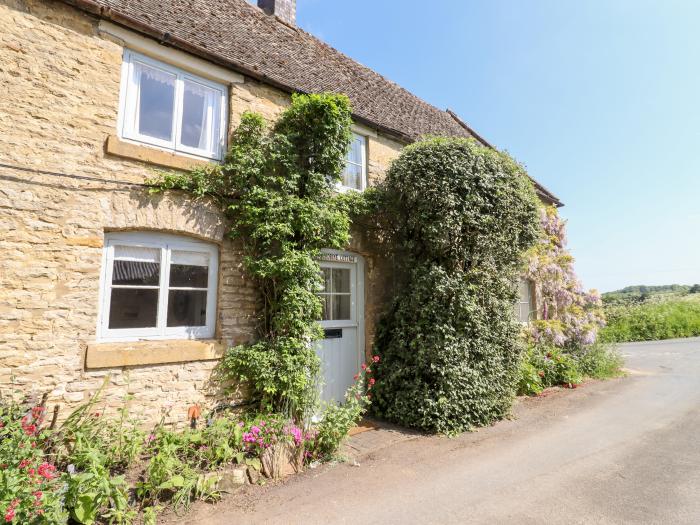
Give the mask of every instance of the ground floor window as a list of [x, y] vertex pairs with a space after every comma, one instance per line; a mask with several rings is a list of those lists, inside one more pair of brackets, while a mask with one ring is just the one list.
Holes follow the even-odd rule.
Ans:
[[519, 281], [518, 292], [519, 294], [518, 301], [515, 306], [515, 316], [518, 321], [522, 323], [527, 323], [535, 319], [536, 319], [536, 306], [533, 282], [524, 278]]
[[218, 263], [218, 250], [215, 245], [178, 236], [148, 232], [115, 232], [105, 234], [101, 292], [102, 296], [99, 329], [99, 337], [104, 340], [117, 339], [128, 340], [170, 338], [208, 338], [214, 336]]

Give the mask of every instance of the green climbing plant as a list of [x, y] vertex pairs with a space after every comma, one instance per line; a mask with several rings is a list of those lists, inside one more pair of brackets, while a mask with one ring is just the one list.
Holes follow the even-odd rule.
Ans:
[[183, 174], [163, 174], [155, 183], [155, 191], [175, 189], [185, 190], [199, 197], [212, 197], [222, 204], [231, 222], [230, 236], [242, 243], [245, 270], [254, 279], [261, 295], [258, 341], [230, 348], [220, 364], [225, 377], [246, 382], [264, 408], [286, 412], [295, 417], [307, 415], [316, 403], [319, 362], [314, 350], [314, 341], [323, 336], [318, 322], [322, 313], [322, 305], [317, 295], [321, 285], [318, 257], [322, 248], [344, 248], [348, 244], [352, 210], [360, 205], [363, 196], [356, 192], [338, 194], [332, 190], [340, 178], [351, 137], [351, 108], [346, 96], [333, 94], [293, 95], [291, 104], [272, 127], [259, 114], [245, 113], [231, 138], [229, 150], [222, 165], [207, 167]]

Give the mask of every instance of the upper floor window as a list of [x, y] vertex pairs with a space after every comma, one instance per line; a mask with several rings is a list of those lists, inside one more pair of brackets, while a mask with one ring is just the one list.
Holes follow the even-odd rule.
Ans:
[[222, 158], [224, 145], [226, 114], [226, 86], [196, 76], [174, 67], [127, 50], [124, 55], [120, 104], [120, 137], [178, 152], [218, 160]]
[[536, 304], [533, 284], [530, 280], [524, 279], [519, 280], [518, 291], [519, 294], [518, 301], [515, 306], [515, 315], [517, 320], [522, 323], [527, 323], [536, 318]]
[[366, 177], [366, 169], [367, 161], [366, 157], [367, 143], [367, 137], [353, 133], [353, 138], [351, 144], [346, 160], [346, 164], [341, 176], [341, 180], [340, 185], [342, 189], [349, 189], [361, 191], [365, 189], [367, 184]]
[[184, 237], [146, 232], [116, 232], [106, 234], [102, 275], [102, 298], [99, 334], [102, 340], [119, 339], [126, 340], [184, 338], [208, 338], [214, 336], [218, 262], [218, 251], [216, 246]]

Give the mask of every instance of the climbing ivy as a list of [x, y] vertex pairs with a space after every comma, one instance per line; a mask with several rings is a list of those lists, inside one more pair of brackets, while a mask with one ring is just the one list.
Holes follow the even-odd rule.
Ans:
[[537, 199], [532, 186], [523, 169], [508, 156], [465, 139], [431, 139], [407, 147], [393, 164], [381, 189], [388, 242], [394, 255], [397, 292], [390, 310], [378, 328], [375, 352], [380, 355], [373, 401], [374, 410], [381, 416], [404, 425], [445, 433], [459, 432], [472, 426], [487, 424], [508, 413], [516, 385], [523, 342], [512, 312], [516, 296], [515, 288], [524, 252], [534, 244], [538, 236]]
[[351, 138], [351, 112], [348, 97], [332, 94], [293, 95], [291, 105], [270, 129], [260, 114], [245, 113], [230, 142], [230, 149], [222, 165], [197, 169], [190, 173], [163, 175], [156, 183], [157, 190], [182, 189], [201, 197], [210, 196], [222, 203], [231, 222], [230, 236], [242, 243], [245, 270], [255, 281], [261, 294], [261, 310], [258, 341], [230, 348], [220, 364], [225, 376], [250, 384], [251, 394], [266, 408], [288, 412], [295, 417], [301, 417], [313, 409], [317, 395], [319, 364], [313, 343], [323, 335], [318, 322], [323, 308], [317, 294], [321, 286], [320, 269], [317, 259], [322, 248], [343, 249], [349, 243], [350, 213], [362, 198], [356, 192], [337, 194], [332, 190], [339, 179]]

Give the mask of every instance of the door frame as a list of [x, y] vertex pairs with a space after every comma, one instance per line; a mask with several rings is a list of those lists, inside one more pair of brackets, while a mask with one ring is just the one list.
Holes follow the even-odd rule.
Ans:
[[[319, 265], [338, 263], [344, 265], [355, 264], [355, 323], [357, 331], [356, 366], [358, 371], [365, 358], [365, 259], [359, 254], [347, 251], [328, 249], [322, 249], [321, 254], [318, 260]], [[331, 328], [333, 321], [326, 322], [330, 324], [325, 324], [322, 320], [320, 323], [323, 328]]]

